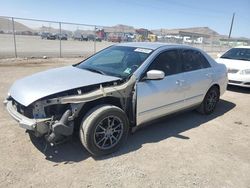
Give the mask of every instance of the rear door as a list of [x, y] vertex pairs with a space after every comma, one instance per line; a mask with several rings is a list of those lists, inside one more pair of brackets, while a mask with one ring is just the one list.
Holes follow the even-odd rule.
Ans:
[[181, 50], [181, 56], [182, 70], [181, 68], [183, 79], [183, 85], [185, 101], [185, 105], [186, 107], [194, 105], [201, 103], [207, 91], [213, 80], [214, 74], [210, 64], [209, 63], [202, 53], [196, 50], [188, 49], [185, 49]]
[[160, 53], [151, 64], [145, 73], [150, 70], [162, 70], [165, 74], [165, 78], [161, 80], [142, 80], [137, 83], [137, 124], [140, 124], [149, 120], [151, 120], [177, 110], [178, 109], [183, 108], [184, 104], [183, 100], [184, 96], [184, 91], [182, 85], [182, 76], [180, 73], [181, 66], [180, 61], [179, 50], [170, 50]]

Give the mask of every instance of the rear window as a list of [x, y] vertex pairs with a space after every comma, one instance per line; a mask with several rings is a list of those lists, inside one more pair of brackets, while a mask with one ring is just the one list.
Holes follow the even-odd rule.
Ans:
[[201, 53], [201, 52], [194, 50], [183, 50], [181, 56], [182, 54], [182, 71], [185, 72], [192, 71], [205, 68], [211, 67], [209, 63], [205, 57]]

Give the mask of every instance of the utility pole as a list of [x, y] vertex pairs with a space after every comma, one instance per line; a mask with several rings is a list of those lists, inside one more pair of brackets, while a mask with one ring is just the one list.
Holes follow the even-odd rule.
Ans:
[[17, 53], [16, 40], [15, 28], [15, 24], [13, 16], [12, 19], [12, 30], [14, 42], [15, 58], [17, 58]]
[[233, 26], [234, 21], [235, 13], [233, 13], [232, 20], [231, 19], [231, 24], [229, 33], [228, 38], [229, 40], [231, 38], [231, 34]]

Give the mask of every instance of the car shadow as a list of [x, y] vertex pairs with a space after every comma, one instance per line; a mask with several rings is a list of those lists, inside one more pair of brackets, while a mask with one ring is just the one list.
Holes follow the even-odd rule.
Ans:
[[235, 92], [243, 93], [248, 94], [250, 94], [250, 88], [243, 87], [231, 85], [228, 85], [227, 88], [227, 90]]
[[90, 155], [87, 151], [82, 145], [77, 134], [73, 134], [70, 138], [63, 143], [56, 145], [52, 146], [43, 138], [39, 138], [35, 137], [32, 133], [28, 133], [30, 137], [30, 139], [32, 143], [39, 151], [43, 153], [46, 159], [53, 162], [60, 163], [69, 164], [74, 162], [78, 162], [84, 160], [89, 157], [90, 157]]
[[[236, 106], [234, 103], [221, 99], [216, 109], [213, 114], [209, 115], [202, 115], [194, 111], [189, 111], [172, 115], [152, 122], [148, 124], [143, 125], [134, 133], [129, 135], [126, 144], [122, 146], [120, 150], [112, 154], [106, 156], [100, 157], [94, 157], [95, 160], [103, 160], [114, 157], [119, 156], [131, 152], [135, 151], [141, 148], [143, 144], [148, 143], [155, 143], [166, 139], [170, 137], [175, 137], [181, 139], [192, 139], [180, 134], [186, 131], [197, 127], [226, 113], [232, 109]], [[79, 140], [78, 135], [75, 135], [67, 142], [63, 144], [54, 146], [47, 145], [46, 149], [46, 143], [44, 139], [38, 139], [33, 136], [30, 136], [31, 140], [35, 147], [45, 155], [46, 159], [58, 163], [64, 162], [65, 164], [82, 161], [91, 156], [84, 148], [81, 144]]]

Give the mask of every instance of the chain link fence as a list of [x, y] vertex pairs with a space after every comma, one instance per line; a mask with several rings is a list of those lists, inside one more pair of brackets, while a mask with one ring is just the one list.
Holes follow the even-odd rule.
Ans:
[[209, 36], [209, 41], [199, 36], [185, 37], [185, 34], [181, 37], [160, 33], [162, 34], [151, 32], [145, 29], [137, 30], [131, 27], [120, 25], [112, 27], [82, 24], [51, 21], [8, 17], [4, 17], [0, 16], [0, 58], [27, 57], [86, 57], [98, 51], [116, 43], [123, 42], [141, 41], [175, 43], [186, 44], [200, 48], [213, 55], [225, 51], [230, 47], [227, 45], [221, 45], [218, 41], [217, 36]]

